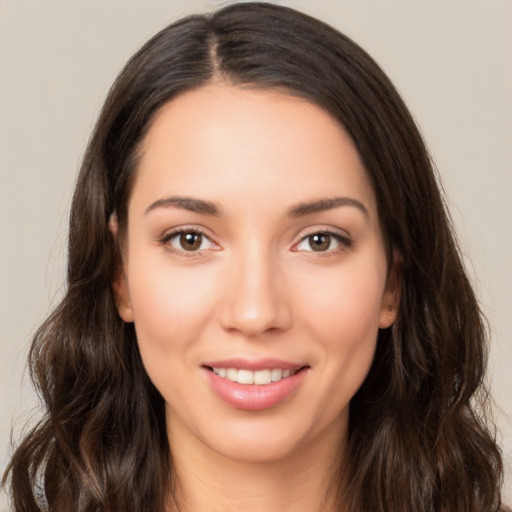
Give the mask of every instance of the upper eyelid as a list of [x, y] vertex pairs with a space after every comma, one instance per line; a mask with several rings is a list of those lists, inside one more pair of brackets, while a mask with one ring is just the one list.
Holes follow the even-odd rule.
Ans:
[[317, 227], [306, 228], [297, 235], [298, 241], [302, 241], [310, 236], [317, 234], [327, 234], [340, 237], [346, 239], [352, 239], [351, 234], [346, 230], [341, 228], [337, 228], [330, 226], [321, 226]]
[[158, 237], [160, 240], [172, 238], [173, 236], [184, 233], [196, 233], [200, 234], [205, 237], [214, 242], [212, 235], [206, 232], [206, 230], [200, 226], [178, 226], [180, 227], [171, 228], [165, 231]]

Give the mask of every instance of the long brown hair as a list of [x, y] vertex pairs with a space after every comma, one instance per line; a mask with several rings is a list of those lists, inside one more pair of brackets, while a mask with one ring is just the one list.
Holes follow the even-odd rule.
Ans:
[[163, 512], [166, 497], [172, 490], [172, 466], [165, 424], [164, 401], [143, 370], [133, 326], [122, 322], [117, 313], [111, 284], [119, 262], [118, 247], [109, 230], [109, 218], [116, 211], [121, 233], [126, 228], [128, 199], [137, 165], [138, 147], [157, 109], [180, 93], [219, 79], [244, 87], [277, 88], [319, 104], [346, 128], [358, 149], [375, 191], [382, 228], [390, 250], [401, 254], [401, 303], [399, 316], [393, 328], [380, 331], [375, 359], [367, 379], [351, 402], [349, 445], [350, 467], [340, 506], [351, 512], [491, 512], [500, 509], [501, 457], [486, 419], [487, 397], [483, 380], [486, 356], [486, 335], [479, 306], [467, 278], [426, 147], [408, 111], [386, 75], [366, 52], [330, 26], [289, 8], [263, 3], [242, 3], [229, 6], [209, 15], [191, 16], [174, 23], [152, 38], [127, 64], [110, 91], [85, 154], [72, 203], [69, 232], [69, 258], [66, 296], [35, 335], [29, 358], [30, 371], [46, 407], [46, 415], [18, 446], [4, 477], [4, 484], [10, 482], [14, 511], [91, 512]]

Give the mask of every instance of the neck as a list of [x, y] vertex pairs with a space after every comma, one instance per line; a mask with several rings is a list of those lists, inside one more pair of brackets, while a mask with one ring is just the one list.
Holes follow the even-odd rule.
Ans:
[[238, 512], [242, 510], [246, 512], [337, 512], [335, 498], [340, 486], [335, 477], [339, 472], [344, 444], [339, 442], [339, 431], [322, 435], [319, 441], [303, 447], [294, 453], [278, 460], [262, 461], [253, 461], [229, 459], [203, 445], [191, 435], [185, 436], [180, 433], [180, 442], [173, 445], [171, 437], [173, 465], [175, 473], [175, 498], [169, 508], [169, 512]]

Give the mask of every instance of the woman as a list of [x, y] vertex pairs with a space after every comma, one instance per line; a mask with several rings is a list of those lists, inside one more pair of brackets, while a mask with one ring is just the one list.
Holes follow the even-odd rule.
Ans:
[[499, 511], [500, 453], [478, 410], [486, 405], [482, 385], [486, 339], [476, 299], [466, 277], [425, 146], [409, 114], [389, 80], [370, 57], [346, 37], [318, 21], [284, 7], [252, 3], [229, 6], [211, 15], [186, 18], [161, 31], [130, 60], [109, 94], [84, 159], [71, 210], [67, 296], [36, 334], [29, 361], [48, 409], [45, 419], [21, 442], [8, 469], [15, 510], [90, 511], [305, 510], [340, 511]]

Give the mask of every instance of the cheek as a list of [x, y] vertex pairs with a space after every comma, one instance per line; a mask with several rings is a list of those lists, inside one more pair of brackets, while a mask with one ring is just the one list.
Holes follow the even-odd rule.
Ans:
[[[363, 265], [359, 262], [341, 267], [332, 273], [332, 268], [324, 274], [309, 275], [307, 280], [302, 280], [301, 296], [307, 297], [299, 315], [303, 320], [303, 328], [323, 347], [322, 357], [318, 362], [323, 368], [326, 386], [344, 403], [352, 397], [364, 380], [373, 361], [378, 333], [382, 298], [385, 285], [386, 265], [373, 262]], [[339, 394], [341, 388], [344, 392]]]
[[323, 342], [329, 357], [330, 369], [338, 376], [336, 380], [341, 379], [345, 386], [354, 387], [353, 392], [355, 392], [366, 376], [374, 356], [378, 331], [378, 325], [380, 305], [378, 290], [371, 287], [363, 288], [358, 286], [351, 289], [337, 290], [330, 295], [330, 302], [324, 302], [323, 314], [320, 310], [319, 315], [322, 320], [317, 326], [320, 332], [319, 337]]
[[331, 337], [344, 340], [344, 343], [356, 342], [363, 339], [368, 332], [377, 333], [385, 281], [385, 272], [376, 265], [348, 265], [338, 271], [330, 271], [322, 274], [318, 272], [305, 274], [305, 278], [301, 280], [301, 287], [297, 295], [307, 298], [303, 302], [302, 314], [307, 316], [313, 324], [317, 325], [323, 332], [330, 333]]
[[[186, 267], [177, 268], [170, 265], [163, 256], [148, 263], [147, 259], [133, 257], [131, 264], [129, 278], [129, 292], [139, 344], [143, 353], [151, 349], [173, 352], [193, 341], [211, 314], [216, 295], [211, 269]], [[140, 266], [139, 261], [145, 264]]]
[[189, 369], [197, 360], [197, 341], [201, 336], [205, 324], [211, 317], [216, 296], [211, 270], [188, 267], [177, 268], [170, 266], [164, 255], [150, 260], [133, 255], [129, 272], [129, 289], [137, 338], [142, 361], [148, 375], [167, 403], [179, 404], [188, 402], [187, 387], [181, 384], [190, 380]]

